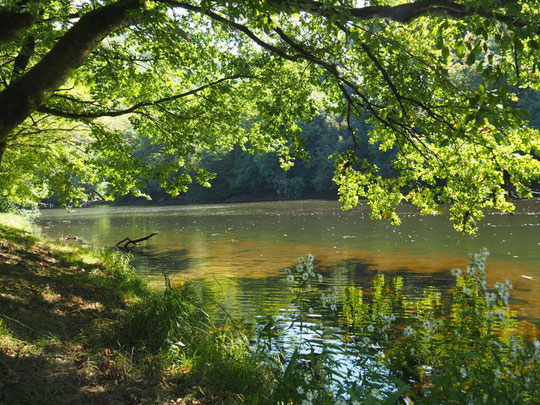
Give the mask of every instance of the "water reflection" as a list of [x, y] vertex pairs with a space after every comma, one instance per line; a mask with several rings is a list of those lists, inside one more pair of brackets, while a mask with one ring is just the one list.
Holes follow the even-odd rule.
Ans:
[[[195, 265], [195, 259], [191, 257], [190, 251], [184, 248], [170, 249], [166, 251], [162, 249], [154, 247], [150, 247], [143, 250], [136, 250], [135, 253], [137, 262], [144, 261], [148, 266], [140, 266], [139, 274], [146, 275], [155, 275], [155, 269], [153, 272], [152, 269], [159, 268], [159, 273], [163, 275], [173, 275], [185, 271]], [[165, 256], [167, 260], [163, 260]]]
[[540, 206], [538, 201], [520, 203], [514, 215], [488, 214], [482, 224], [478, 238], [456, 234], [445, 217], [424, 217], [406, 205], [400, 208], [403, 224], [396, 228], [385, 223], [369, 220], [369, 209], [364, 206], [342, 213], [336, 203], [321, 201], [299, 201], [247, 204], [160, 207], [120, 207], [80, 209], [70, 213], [60, 210], [45, 210], [40, 220], [44, 233], [53, 238], [74, 234], [92, 244], [111, 246], [127, 236], [135, 238], [157, 231], [158, 235], [136, 249], [134, 263], [138, 271], [160, 286], [164, 273], [170, 275], [173, 282], [198, 279], [223, 304], [237, 314], [246, 317], [265, 311], [276, 311], [287, 306], [287, 295], [283, 288], [283, 271], [297, 257], [310, 252], [316, 257], [329, 285], [368, 284], [377, 271], [395, 272], [403, 275], [412, 296], [416, 295], [425, 285], [434, 284], [446, 290], [451, 280], [449, 269], [458, 266], [466, 266], [468, 253], [487, 247], [491, 253], [488, 263], [488, 283], [509, 278], [516, 288], [514, 295], [521, 316], [540, 319], [540, 235], [538, 231]]

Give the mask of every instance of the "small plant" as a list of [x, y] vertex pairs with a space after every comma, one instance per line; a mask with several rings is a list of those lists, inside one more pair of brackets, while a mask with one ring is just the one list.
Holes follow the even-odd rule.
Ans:
[[146, 295], [148, 291], [145, 281], [138, 276], [137, 275], [130, 263], [132, 257], [128, 254], [122, 253], [108, 249], [100, 249], [96, 251], [96, 253], [100, 260], [106, 273], [113, 277], [117, 282], [117, 289], [127, 296], [132, 295]]
[[174, 345], [179, 346], [184, 346], [187, 339], [192, 339], [204, 323], [199, 319], [207, 317], [203, 312], [198, 310], [192, 301], [193, 297], [192, 292], [187, 287], [181, 288], [172, 288], [167, 278], [166, 287], [163, 292], [150, 292], [139, 302], [128, 311], [117, 336], [120, 343], [128, 347], [136, 347], [154, 354], [163, 349], [167, 349]]

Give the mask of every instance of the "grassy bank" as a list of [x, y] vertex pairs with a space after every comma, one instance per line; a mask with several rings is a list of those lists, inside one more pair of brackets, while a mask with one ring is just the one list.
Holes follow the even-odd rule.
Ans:
[[257, 371], [246, 345], [236, 332], [222, 326], [214, 328], [187, 288], [154, 293], [135, 275], [125, 259], [108, 251], [92, 251], [48, 241], [32, 236], [28, 223], [20, 217], [0, 214], [0, 403], [19, 404], [44, 403], [187, 403], [242, 402], [263, 395], [265, 374]]

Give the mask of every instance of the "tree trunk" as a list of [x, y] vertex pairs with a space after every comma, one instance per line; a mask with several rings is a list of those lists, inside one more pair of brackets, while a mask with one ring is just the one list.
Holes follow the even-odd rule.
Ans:
[[0, 93], [0, 143], [5, 142], [12, 130], [26, 119], [33, 112], [52, 95], [55, 90], [68, 78], [73, 71], [83, 64], [90, 52], [110, 33], [116, 29], [134, 22], [142, 16], [144, 0], [122, 0], [87, 13], [70, 29], [66, 33], [41, 60], [28, 71], [13, 82]]

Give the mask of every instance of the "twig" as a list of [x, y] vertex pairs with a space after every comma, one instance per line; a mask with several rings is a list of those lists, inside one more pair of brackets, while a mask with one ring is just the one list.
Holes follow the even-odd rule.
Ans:
[[[139, 242], [141, 242], [149, 239], [158, 233], [154, 232], [145, 237], [133, 240], [128, 237], [125, 238], [117, 243], [115, 246], [123, 249], [127, 251], [129, 251], [128, 245], [132, 244], [136, 246]], [[125, 242], [126, 242], [123, 246], [119, 246]]]
[[10, 320], [36, 333], [40, 334], [41, 332], [31, 327], [16, 319], [8, 316], [4, 314], [0, 314], [0, 316]]

